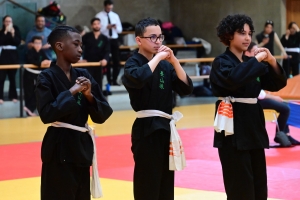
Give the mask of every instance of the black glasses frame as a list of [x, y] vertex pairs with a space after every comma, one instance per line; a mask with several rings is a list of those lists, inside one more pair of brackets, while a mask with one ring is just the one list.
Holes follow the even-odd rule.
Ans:
[[[151, 36], [147, 37], [140, 36], [140, 38], [149, 38], [151, 42], [156, 43], [159, 38], [160, 43], [161, 42], [164, 41], [164, 34], [163, 36], [162, 34], [158, 36], [154, 35]], [[152, 40], [153, 36], [157, 37], [156, 38], [156, 39], [153, 40], [155, 41]]]

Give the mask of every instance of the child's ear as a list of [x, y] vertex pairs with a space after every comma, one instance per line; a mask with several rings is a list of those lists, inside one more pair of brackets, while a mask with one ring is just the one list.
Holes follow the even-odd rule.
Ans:
[[55, 47], [58, 51], [62, 51], [63, 49], [63, 43], [61, 42], [57, 42], [55, 43]]
[[141, 38], [137, 36], [136, 38], [135, 38], [138, 45], [140, 46], [141, 44]]

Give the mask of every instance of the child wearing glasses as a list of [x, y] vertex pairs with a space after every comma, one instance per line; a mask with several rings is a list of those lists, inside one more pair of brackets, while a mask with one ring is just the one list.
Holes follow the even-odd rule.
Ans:
[[273, 30], [274, 26], [274, 22], [270, 20], [267, 20], [265, 23], [264, 30], [260, 33], [256, 35], [256, 42], [258, 45], [258, 47], [264, 47], [268, 49], [271, 53], [273, 56], [274, 54], [274, 41], [278, 47], [281, 51], [283, 55], [287, 58], [287, 54], [281, 43], [281, 42], [276, 32]]
[[[140, 113], [146, 110], [152, 110], [163, 112], [167, 115], [172, 115], [172, 89], [180, 95], [187, 95], [191, 93], [193, 89], [193, 85], [191, 80], [185, 72], [170, 48], [161, 44], [164, 39], [158, 21], [149, 17], [138, 22], [135, 27], [136, 42], [139, 46], [139, 50], [132, 55], [126, 62], [122, 81], [128, 92], [133, 110]], [[135, 163], [134, 174], [134, 200], [174, 200], [174, 171], [169, 171], [170, 119], [155, 115], [143, 118], [137, 117], [132, 128], [132, 150]]]
[[254, 31], [253, 22], [249, 16], [236, 14], [238, 15], [229, 15], [222, 20], [217, 27], [217, 34], [220, 40], [227, 48], [225, 52], [214, 59], [210, 76], [210, 80], [213, 94], [220, 99], [216, 103], [216, 109], [214, 141], [214, 147], [218, 148], [219, 157], [222, 165], [223, 178], [227, 199], [234, 200], [267, 200], [267, 179], [265, 153], [264, 149], [269, 147], [269, 141], [265, 126], [264, 114], [262, 108], [257, 102], [257, 98], [261, 90], [276, 91], [282, 89], [286, 84], [286, 79], [284, 71], [267, 48], [257, 48], [254, 53], [255, 57], [248, 57], [243, 54], [247, 49], [251, 42], [251, 38]]

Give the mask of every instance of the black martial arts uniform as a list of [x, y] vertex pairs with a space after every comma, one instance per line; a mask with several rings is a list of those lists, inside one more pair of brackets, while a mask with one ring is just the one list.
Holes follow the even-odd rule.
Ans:
[[43, 49], [37, 52], [34, 48], [30, 49], [29, 49], [26, 55], [26, 63], [28, 64], [32, 64], [38, 66], [38, 69], [32, 69], [36, 71], [36, 73], [34, 73], [26, 69], [24, 70], [23, 79], [24, 97], [25, 103], [25, 107], [27, 107], [33, 113], [36, 108], [36, 99], [34, 91], [36, 86], [36, 80], [38, 75], [38, 71], [42, 70], [41, 66], [41, 62], [49, 59]]
[[288, 78], [289, 78], [291, 69], [292, 71], [292, 75], [295, 76], [299, 74], [299, 68], [300, 56], [299, 52], [293, 52], [288, 50], [291, 48], [296, 48], [300, 49], [300, 32], [297, 32], [293, 35], [289, 35], [288, 41], [285, 37], [285, 35], [282, 36], [281, 41], [283, 47], [287, 48], [286, 51], [287, 54], [292, 56], [291, 58], [283, 60], [283, 67], [285, 71]]
[[[105, 35], [101, 34], [100, 34], [98, 38], [96, 39], [93, 32], [88, 32], [90, 33], [86, 33], [82, 38], [82, 41], [84, 49], [83, 58], [87, 60], [89, 62], [98, 62], [103, 59], [107, 60], [107, 64], [109, 64], [109, 60], [110, 48], [109, 40]], [[87, 69], [92, 76], [99, 85], [102, 92], [102, 72], [103, 66], [98, 66], [96, 67], [87, 67]]]
[[[3, 99], [4, 89], [4, 83], [7, 75], [9, 79], [9, 91], [8, 95], [9, 99], [17, 99], [17, 94], [15, 77], [16, 75], [17, 69], [1, 69], [0, 72], [0, 99]], [[18, 47], [21, 42], [21, 35], [19, 30], [17, 26], [13, 26], [15, 31], [14, 36], [13, 38], [11, 32], [7, 32], [7, 34], [4, 33], [5, 29], [0, 30], [0, 47], [3, 46], [13, 46]], [[0, 65], [15, 64], [19, 64], [19, 60], [18, 53], [17, 49], [2, 49], [0, 53]]]
[[[134, 196], [135, 200], [169, 200], [174, 199], [174, 171], [169, 171], [169, 164], [170, 120], [162, 117], [150, 117], [146, 118], [137, 118], [134, 123], [132, 129], [132, 150], [135, 162], [134, 177]], [[193, 89], [193, 85], [191, 79], [187, 76], [190, 85], [187, 85], [178, 78], [172, 65], [166, 61], [160, 61], [153, 74], [148, 64], [149, 60], [141, 54], [135, 52], [133, 56], [126, 61], [124, 73], [122, 81], [128, 92], [133, 110], [136, 111], [153, 109], [162, 111], [172, 115], [172, 89], [180, 95], [187, 95], [191, 93]]]
[[[90, 199], [90, 177], [89, 172], [93, 156], [93, 143], [90, 135], [86, 132], [81, 132], [66, 128], [60, 128], [49, 126], [43, 140], [41, 152], [41, 156], [43, 164], [42, 168], [41, 185], [41, 200], [85, 200]], [[42, 121], [46, 124], [58, 121], [82, 127], [85, 127], [89, 114], [95, 123], [104, 123], [107, 118], [112, 114], [112, 110], [102, 94], [98, 85], [91, 76], [85, 69], [71, 68], [71, 82], [67, 77], [60, 67], [52, 63], [51, 67], [42, 71], [38, 78], [36, 90], [37, 104], [37, 108]], [[81, 92], [73, 96], [69, 90], [74, 84], [78, 76], [84, 76], [91, 80], [92, 86], [92, 93], [96, 102], [96, 106], [90, 105]]]
[[275, 32], [273, 31], [269, 34], [264, 34], [264, 31], [262, 31], [262, 32], [256, 35], [256, 37], [258, 44], [262, 42], [264, 38], [269, 38], [269, 42], [262, 47], [269, 49], [269, 50], [273, 56], [274, 54], [274, 38]]
[[[226, 137], [223, 130], [221, 133], [215, 131], [214, 138], [214, 147], [218, 148], [220, 160], [222, 165], [224, 184], [228, 200], [267, 200], [267, 182], [266, 165], [264, 149], [269, 147], [269, 142], [267, 133], [265, 127], [264, 113], [260, 104], [249, 104], [236, 102], [232, 104], [233, 108], [234, 134]], [[237, 98], [257, 98], [261, 90], [276, 91], [282, 88], [286, 85], [286, 78], [283, 68], [280, 75], [276, 74], [272, 67], [264, 63], [259, 63], [255, 57], [248, 57], [244, 56], [242, 64], [237, 57], [228, 49], [216, 58], [213, 63], [210, 78], [213, 94], [217, 97], [226, 97], [231, 96]], [[219, 105], [220, 100], [216, 102], [216, 111]]]

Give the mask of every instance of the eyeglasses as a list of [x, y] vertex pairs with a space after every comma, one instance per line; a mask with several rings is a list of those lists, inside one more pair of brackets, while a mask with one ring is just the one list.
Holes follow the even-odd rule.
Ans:
[[267, 19], [266, 24], [270, 24], [273, 25], [273, 21], [269, 20], [268, 21]]
[[144, 37], [140, 36], [140, 38], [150, 38], [150, 40], [154, 43], [156, 43], [159, 38], [160, 43], [161, 42], [164, 41], [164, 35], [158, 35], [160, 36], [154, 35], [152, 35], [148, 37]]

